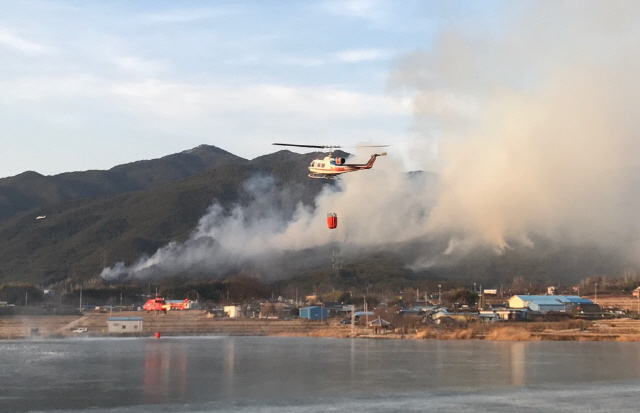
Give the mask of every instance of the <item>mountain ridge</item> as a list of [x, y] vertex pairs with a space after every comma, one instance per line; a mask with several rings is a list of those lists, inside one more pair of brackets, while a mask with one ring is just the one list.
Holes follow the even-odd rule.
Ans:
[[[140, 161], [116, 166], [106, 171], [69, 172], [47, 177], [31, 171], [0, 180], [0, 264], [0, 282], [27, 282], [45, 285], [66, 280], [82, 280], [97, 276], [104, 266], [111, 266], [120, 261], [131, 263], [145, 255], [150, 255], [168, 242], [185, 240], [213, 202], [226, 206], [241, 202], [242, 185], [252, 176], [272, 175], [279, 186], [289, 185], [296, 188], [292, 202], [311, 203], [323, 186], [330, 183], [323, 180], [308, 180], [305, 167], [316, 154], [298, 154], [285, 150], [261, 156], [250, 161], [210, 145], [201, 145], [192, 149], [153, 160]], [[47, 216], [38, 221], [36, 216]]]
[[0, 179], [0, 220], [9, 218], [17, 213], [40, 207], [51, 207], [61, 203], [75, 200], [96, 198], [106, 196], [113, 196], [121, 193], [148, 189], [180, 180], [214, 167], [230, 164], [246, 163], [250, 161], [213, 146], [201, 145], [189, 150], [155, 159], [137, 161], [115, 166], [107, 170], [92, 170], [73, 172], [66, 172], [49, 176], [43, 175], [33, 171], [27, 171], [17, 175]]
[[[187, 241], [214, 202], [229, 213], [234, 206], [246, 207], [262, 196], [258, 192], [255, 199], [246, 195], [246, 184], [256, 177], [269, 177], [269, 186], [285, 195], [275, 207], [292, 214], [299, 204], [314, 209], [316, 196], [334, 181], [307, 178], [309, 162], [321, 156], [319, 152], [300, 154], [284, 150], [247, 160], [210, 145], [202, 145], [192, 149], [160, 158], [119, 165], [105, 171], [69, 172], [48, 177], [31, 171], [0, 180], [0, 283], [28, 283], [46, 286], [64, 282], [89, 283], [98, 279], [102, 269], [122, 262], [127, 266], [169, 244]], [[536, 240], [536, 248], [512, 248], [498, 255], [480, 251], [453, 260], [448, 266], [421, 268], [412, 266], [422, 257], [441, 253], [446, 249], [447, 239], [433, 238], [400, 245], [380, 245], [370, 251], [359, 251], [351, 256], [339, 275], [331, 267], [331, 246], [288, 252], [272, 259], [273, 277], [307, 278], [313, 286], [326, 284], [329, 279], [332, 287], [363, 281], [365, 274], [397, 288], [405, 277], [458, 280], [477, 280], [487, 286], [490, 282], [507, 283], [516, 276], [543, 282], [552, 279], [574, 280], [595, 274], [618, 273], [629, 268], [621, 255], [614, 251], [598, 250], [586, 245], [559, 245], [540, 239]], [[410, 179], [438, 179], [435, 174], [427, 172], [411, 172]], [[260, 267], [237, 267], [237, 272], [261, 276]], [[212, 277], [229, 275], [210, 271], [206, 275]]]

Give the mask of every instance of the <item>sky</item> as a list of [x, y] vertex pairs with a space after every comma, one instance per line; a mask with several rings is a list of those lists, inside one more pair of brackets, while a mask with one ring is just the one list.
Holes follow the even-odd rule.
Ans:
[[500, 17], [506, 13], [503, 2], [325, 0], [317, 1], [127, 1], [91, 2], [80, 1], [0, 0], [0, 137], [1, 147], [0, 178], [31, 170], [47, 175], [91, 169], [108, 169], [119, 164], [181, 152], [203, 144], [213, 145], [248, 159], [280, 150], [270, 145], [275, 142], [349, 146], [364, 143], [390, 144], [409, 170], [420, 166], [410, 158], [411, 140], [416, 137], [413, 91], [393, 81], [393, 73], [405, 58], [419, 50], [429, 50], [438, 36], [456, 26], [469, 33], [475, 30], [498, 30]]
[[[321, 194], [313, 211], [301, 210], [281, 228], [282, 245], [301, 246], [295, 235], [312, 229], [336, 203], [338, 197], [345, 200], [340, 215], [350, 217], [349, 243], [396, 242], [445, 234], [450, 241], [444, 255], [485, 245], [500, 251], [521, 246], [534, 249], [532, 233], [560, 241], [590, 243], [624, 252], [640, 263], [640, 122], [638, 97], [640, 93], [640, 2], [628, 0], [416, 1], [355, 0], [351, 1], [14, 1], [0, 0], [0, 178], [31, 170], [47, 175], [91, 169], [108, 169], [119, 164], [164, 156], [208, 143], [247, 159], [282, 150], [272, 142], [330, 145], [389, 144], [389, 156], [377, 161], [375, 170], [354, 174], [340, 183], [341, 194]], [[401, 173], [414, 168], [439, 172], [439, 188], [434, 191], [407, 180]], [[235, 239], [226, 241], [230, 247], [255, 236], [257, 223], [247, 218], [249, 211], [239, 210]], [[220, 234], [215, 204], [196, 234]], [[380, 211], [396, 211], [399, 218], [383, 232]], [[357, 201], [373, 193], [377, 195], [364, 207]], [[165, 252], [179, 256], [189, 245]], [[428, 254], [420, 259], [425, 267], [434, 259]], [[273, 224], [291, 218], [273, 215]]]

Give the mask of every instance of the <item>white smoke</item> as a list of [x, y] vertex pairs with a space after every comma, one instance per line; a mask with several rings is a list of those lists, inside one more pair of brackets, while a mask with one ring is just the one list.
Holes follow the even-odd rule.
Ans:
[[[447, 28], [428, 51], [417, 51], [406, 57], [392, 74], [391, 85], [414, 95], [416, 120], [412, 134], [412, 158], [426, 169], [437, 166], [440, 177], [437, 187], [431, 179], [418, 179], [404, 173], [398, 157], [379, 158], [373, 170], [348, 174], [333, 188], [327, 188], [315, 201], [315, 207], [289, 206], [285, 214], [280, 206], [287, 197], [266, 178], [246, 183], [250, 201], [228, 213], [214, 204], [187, 242], [170, 244], [128, 268], [121, 263], [102, 272], [105, 279], [119, 274], [138, 275], [151, 268], [177, 272], [197, 268], [229, 268], [250, 260], [258, 261], [266, 257], [336, 243], [355, 248], [376, 247], [445, 236], [450, 242], [439, 251], [424, 251], [415, 258], [417, 266], [430, 266], [442, 256], [468, 253], [479, 247], [500, 252], [510, 248], [536, 248], [532, 234], [571, 244], [593, 245], [635, 257], [640, 250], [640, 123], [638, 97], [640, 93], [640, 26], [640, 3], [620, 1], [504, 3], [508, 17], [498, 31], [488, 32]], [[327, 212], [337, 212], [339, 221], [337, 230], [327, 230], [325, 218]]]
[[[152, 257], [143, 257], [131, 266], [121, 263], [103, 270], [101, 276], [108, 279], [203, 271], [221, 273], [250, 263], [254, 266], [264, 263], [289, 251], [298, 251], [334, 243], [348, 243], [355, 248], [409, 240], [421, 234], [420, 226], [424, 228], [428, 213], [422, 205], [424, 194], [433, 181], [426, 179], [415, 179], [403, 173], [399, 162], [388, 157], [373, 169], [347, 175], [334, 186], [327, 186], [317, 198], [314, 206], [296, 205], [284, 205], [293, 197], [291, 193], [295, 188], [280, 189], [273, 178], [262, 176], [251, 179], [244, 184], [243, 193], [244, 203], [227, 210], [216, 202], [211, 206], [188, 240], [183, 243], [173, 242], [161, 248]], [[326, 214], [330, 212], [338, 213], [339, 224], [336, 230], [327, 229]], [[408, 219], [422, 224], [397, 230]], [[416, 185], [420, 185], [423, 189], [416, 192]]]
[[415, 53], [407, 57], [394, 74], [393, 83], [414, 92], [418, 131], [428, 127], [435, 139], [427, 133], [417, 146], [437, 140], [439, 160], [442, 164], [442, 191], [427, 223], [427, 231], [454, 235], [448, 252], [487, 244], [501, 250], [514, 245], [534, 246], [530, 239], [532, 233], [576, 243], [589, 243], [633, 252], [638, 250], [639, 219], [640, 127], [638, 96], [640, 89], [640, 55], [637, 50], [640, 33], [635, 20], [640, 14], [640, 5], [635, 2], [581, 2], [528, 2], [532, 8], [502, 27], [500, 35], [449, 31], [444, 33], [431, 51]]

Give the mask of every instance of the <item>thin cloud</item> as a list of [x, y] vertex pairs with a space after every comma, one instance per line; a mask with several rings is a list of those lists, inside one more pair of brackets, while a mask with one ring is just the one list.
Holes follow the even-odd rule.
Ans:
[[335, 57], [340, 61], [350, 63], [357, 63], [374, 61], [385, 60], [389, 59], [393, 54], [391, 51], [382, 49], [356, 49], [354, 50], [347, 50], [335, 53]]
[[181, 23], [198, 21], [218, 18], [238, 14], [240, 10], [236, 7], [220, 7], [218, 8], [205, 8], [183, 9], [178, 9], [155, 13], [148, 13], [142, 15], [143, 20], [150, 23]]
[[52, 52], [50, 48], [38, 43], [30, 41], [9, 30], [4, 29], [0, 29], [0, 45], [12, 50], [17, 51], [25, 55], [34, 56], [48, 54]]
[[125, 72], [133, 74], [145, 74], [149, 75], [167, 71], [168, 69], [166, 64], [150, 59], [145, 59], [135, 56], [121, 56], [113, 59], [113, 62], [118, 69]]
[[367, 20], [378, 20], [384, 17], [385, 14], [381, 7], [381, 3], [379, 1], [371, 0], [350, 0], [346, 1], [329, 1], [322, 7], [333, 14], [349, 17], [354, 17]]
[[5, 104], [8, 108], [13, 105], [18, 101], [28, 101], [44, 103], [58, 102], [59, 103], [75, 99], [79, 99], [87, 97], [106, 96], [108, 93], [108, 87], [101, 79], [91, 75], [78, 75], [76, 76], [64, 76], [52, 77], [40, 76], [24, 77], [8, 81], [0, 81], [0, 88], [6, 93], [0, 94], [0, 105]]
[[375, 114], [387, 116], [408, 116], [411, 112], [411, 101], [407, 98], [394, 98], [381, 95], [366, 94], [342, 89], [326, 87], [293, 87], [270, 84], [260, 84], [237, 87], [214, 85], [194, 85], [164, 82], [157, 80], [147, 80], [143, 82], [134, 82], [114, 84], [111, 90], [113, 94], [129, 101], [132, 107], [151, 111], [160, 116], [194, 116], [199, 114], [215, 112], [251, 111], [257, 113], [301, 114], [309, 118], [322, 119], [339, 118], [347, 116], [369, 116]]
[[304, 67], [315, 67], [325, 65], [327, 61], [324, 59], [317, 57], [310, 57], [292, 56], [288, 56], [280, 60], [280, 63], [286, 65]]

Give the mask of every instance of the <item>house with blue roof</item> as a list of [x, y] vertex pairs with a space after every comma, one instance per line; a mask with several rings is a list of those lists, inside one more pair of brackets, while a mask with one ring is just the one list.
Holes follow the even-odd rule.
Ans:
[[300, 309], [300, 313], [299, 314], [300, 318], [305, 318], [311, 320], [326, 320], [328, 316], [328, 313], [327, 309], [321, 306], [307, 306], [309, 307], [304, 307]]
[[528, 309], [535, 312], [546, 313], [550, 311], [563, 312], [571, 312], [580, 307], [592, 306], [595, 304], [591, 300], [577, 296], [547, 295], [513, 295], [508, 302], [509, 308], [524, 309]]

